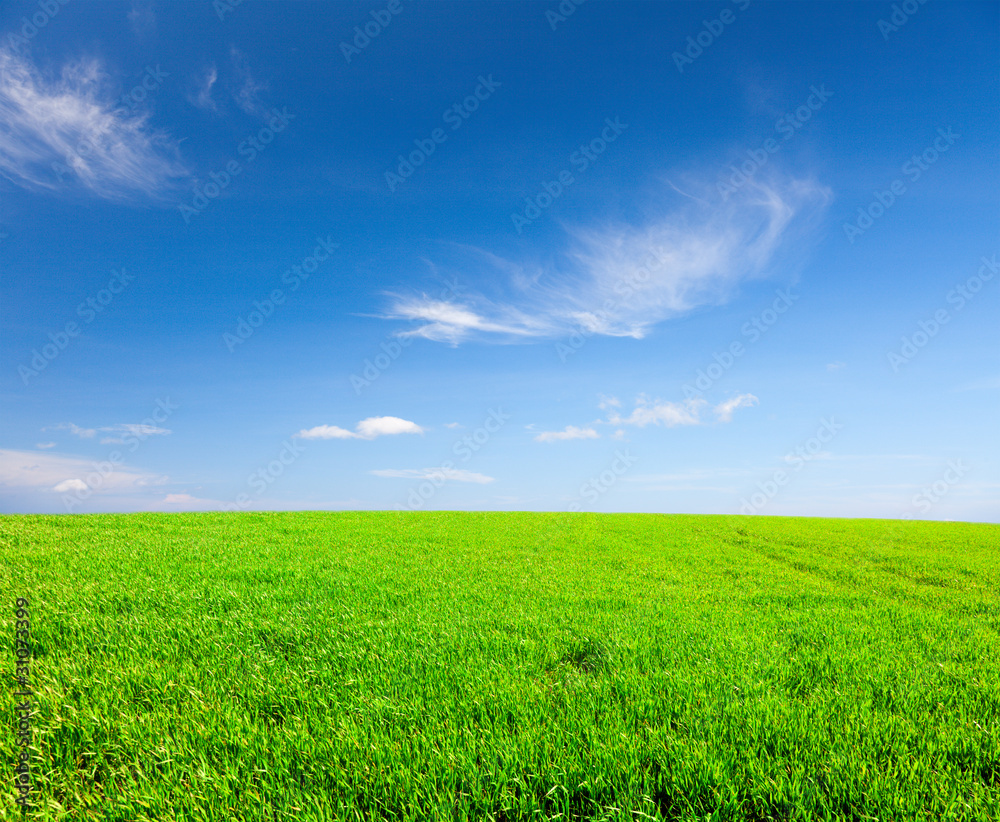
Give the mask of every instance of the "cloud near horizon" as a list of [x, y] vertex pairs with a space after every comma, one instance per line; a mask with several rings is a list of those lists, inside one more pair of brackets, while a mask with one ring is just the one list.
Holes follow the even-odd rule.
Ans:
[[495, 478], [482, 474], [461, 469], [442, 467], [435, 467], [422, 469], [378, 469], [369, 471], [370, 474], [381, 477], [392, 478], [420, 479], [465, 482], [483, 484], [494, 482]]
[[47, 491], [61, 493], [90, 490], [94, 492], [139, 493], [150, 486], [161, 485], [168, 481], [167, 477], [117, 464], [110, 473], [98, 471], [99, 461], [51, 453], [28, 452], [9, 449], [0, 449], [0, 489], [20, 491], [24, 490]]
[[365, 418], [355, 426], [355, 432], [333, 425], [321, 425], [302, 430], [292, 436], [302, 439], [361, 439], [370, 440], [379, 436], [409, 433], [418, 434], [423, 434], [425, 430], [413, 422], [391, 416]]
[[743, 282], [761, 276], [801, 233], [795, 218], [801, 216], [808, 223], [827, 203], [831, 192], [811, 181], [779, 178], [775, 174], [770, 182], [754, 181], [721, 206], [711, 206], [697, 198], [690, 198], [677, 209], [640, 225], [611, 224], [595, 228], [564, 228], [568, 238], [567, 269], [513, 262], [481, 249], [460, 247], [467, 258], [462, 264], [465, 271], [481, 270], [485, 280], [504, 282], [508, 296], [500, 299], [467, 292], [460, 298], [432, 298], [425, 295], [397, 296], [383, 318], [421, 323], [414, 329], [397, 332], [397, 336], [419, 337], [455, 345], [467, 340], [502, 342], [564, 337], [574, 334], [643, 338], [655, 324], [700, 306], [724, 303]]

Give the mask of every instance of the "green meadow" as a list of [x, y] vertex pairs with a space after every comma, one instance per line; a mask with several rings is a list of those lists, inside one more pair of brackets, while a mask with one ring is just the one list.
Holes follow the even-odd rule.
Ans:
[[[42, 820], [574, 820], [997, 820], [1000, 811], [1000, 526], [966, 523], [755, 517], [505, 513], [287, 512], [0, 517], [0, 598], [4, 602], [0, 818]], [[31, 809], [23, 818], [16, 802], [15, 600], [28, 599], [32, 638]]]

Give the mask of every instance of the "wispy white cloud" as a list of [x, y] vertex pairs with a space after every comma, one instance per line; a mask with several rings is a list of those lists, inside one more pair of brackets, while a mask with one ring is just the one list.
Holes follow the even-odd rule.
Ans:
[[540, 318], [534, 318], [516, 309], [480, 299], [481, 310], [493, 316], [489, 318], [472, 309], [446, 300], [429, 298], [424, 294], [417, 298], [398, 298], [389, 316], [394, 318], [418, 321], [426, 323], [413, 330], [400, 332], [399, 336], [414, 336], [455, 345], [469, 336], [473, 332], [479, 332], [525, 338], [543, 336], [552, 332], [551, 324]]
[[829, 199], [829, 192], [812, 181], [774, 179], [768, 184], [755, 180], [720, 207], [711, 207], [696, 198], [676, 210], [639, 225], [612, 224], [591, 228], [567, 228], [566, 265], [513, 262], [481, 250], [467, 250], [461, 265], [467, 274], [479, 271], [492, 282], [503, 281], [509, 297], [497, 298], [466, 291], [461, 298], [443, 299], [419, 295], [391, 295], [394, 301], [383, 317], [418, 323], [415, 328], [399, 332], [403, 336], [418, 336], [455, 345], [469, 339], [509, 342], [579, 333], [641, 338], [657, 323], [701, 306], [724, 303], [746, 279], [764, 276], [787, 246], [794, 246], [804, 224], [815, 218]]
[[57, 443], [55, 442], [46, 442], [42, 443], [36, 443], [36, 447], [40, 449], [50, 449], [55, 447]]
[[961, 391], [992, 390], [1000, 389], [1000, 375], [988, 377], [959, 386], [954, 390]]
[[214, 112], [218, 112], [218, 107], [212, 96], [213, 88], [218, 78], [218, 72], [214, 64], [204, 69], [204, 73], [194, 78], [194, 88], [188, 93], [187, 98], [192, 105], [202, 109]]
[[94, 59], [65, 64], [58, 79], [44, 76], [35, 66], [0, 46], [0, 174], [19, 186], [35, 190], [57, 190], [68, 180], [75, 181], [96, 196], [115, 201], [129, 200], [138, 195], [163, 199], [187, 173], [177, 155], [177, 144], [148, 126], [148, 113], [130, 113], [118, 107], [114, 89], [101, 63]]
[[378, 469], [368, 472], [376, 476], [388, 478], [400, 478], [422, 480], [440, 480], [484, 484], [492, 482], [496, 479], [483, 474], [461, 469], [442, 467], [420, 469]]
[[568, 425], [563, 431], [549, 431], [538, 434], [534, 439], [539, 442], [549, 442], [578, 439], [595, 439], [600, 437], [600, 434], [592, 427], [584, 428]]
[[[125, 437], [134, 437], [142, 440], [150, 436], [171, 434], [171, 430], [145, 423], [132, 424], [123, 423], [95, 428], [83, 428], [73, 423], [59, 423], [59, 424], [41, 429], [44, 431], [67, 430], [76, 436], [82, 438], [93, 438], [98, 431], [107, 433], [111, 435], [100, 440], [101, 444], [113, 444], [125, 442]], [[53, 447], [56, 443], [50, 443], [46, 445], [39, 445], [38, 448]]]
[[230, 50], [230, 57], [235, 80], [235, 84], [232, 91], [233, 99], [242, 111], [251, 116], [264, 116], [267, 112], [266, 108], [258, 101], [258, 93], [266, 89], [266, 84], [256, 81], [252, 73], [247, 59], [236, 47], [231, 45]]
[[92, 438], [97, 434], [97, 429], [86, 429], [69, 422], [67, 423], [61, 423], [41, 429], [44, 431], [63, 430], [68, 430], [73, 434], [81, 438]]
[[625, 482], [646, 483], [678, 483], [687, 484], [720, 478], [754, 476], [756, 472], [751, 468], [737, 468], [719, 467], [721, 468], [696, 469], [679, 473], [641, 474], [627, 476], [622, 478]]
[[151, 436], [159, 436], [171, 434], [171, 430], [148, 424], [118, 424], [113, 426], [103, 427], [97, 430], [111, 433], [116, 436], [101, 438], [100, 443], [107, 444], [125, 443], [127, 437], [137, 438], [141, 440]]
[[127, 16], [127, 18], [132, 28], [134, 34], [138, 36], [145, 36], [151, 33], [155, 29], [156, 21], [156, 16], [153, 7], [153, 0], [133, 0], [132, 6]]
[[593, 439], [601, 436], [593, 425], [609, 425], [617, 427], [611, 438], [617, 440], [625, 439], [625, 427], [645, 428], [650, 425], [669, 427], [703, 425], [705, 412], [710, 410], [718, 422], [731, 423], [734, 412], [740, 408], [750, 407], [758, 403], [758, 398], [751, 394], [742, 394], [712, 406], [703, 398], [688, 399], [678, 402], [651, 399], [641, 393], [636, 399], [634, 409], [625, 416], [619, 411], [621, 403], [617, 398], [600, 395], [599, 407], [608, 412], [607, 419], [597, 419], [587, 427], [568, 426], [562, 431], [541, 432], [535, 437], [535, 441], [544, 442], [575, 439]]
[[152, 506], [169, 510], [177, 509], [186, 511], [191, 510], [211, 510], [219, 508], [223, 504], [216, 500], [196, 497], [186, 492], [180, 493], [167, 493], [164, 498]]
[[303, 439], [373, 439], [379, 436], [409, 433], [420, 434], [424, 433], [424, 429], [415, 423], [394, 416], [383, 416], [367, 418], [359, 422], [353, 432], [349, 430], [333, 425], [322, 425], [300, 431], [293, 436]]

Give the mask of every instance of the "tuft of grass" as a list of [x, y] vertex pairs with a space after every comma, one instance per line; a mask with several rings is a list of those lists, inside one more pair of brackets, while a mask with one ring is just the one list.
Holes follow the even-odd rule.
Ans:
[[605, 645], [593, 639], [583, 638], [572, 641], [559, 659], [558, 665], [567, 665], [582, 673], [589, 673], [606, 670], [609, 666], [610, 656], [608, 649]]

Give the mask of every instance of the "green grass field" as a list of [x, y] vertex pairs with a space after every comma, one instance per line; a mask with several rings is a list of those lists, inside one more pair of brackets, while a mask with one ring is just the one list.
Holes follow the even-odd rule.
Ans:
[[1000, 814], [1000, 525], [864, 520], [586, 514], [348, 512], [0, 517], [0, 597], [5, 605], [1, 817], [16, 820], [15, 599], [28, 598], [34, 654], [30, 678], [38, 708], [32, 720], [33, 819], [100, 820], [835, 820], [996, 820]]

